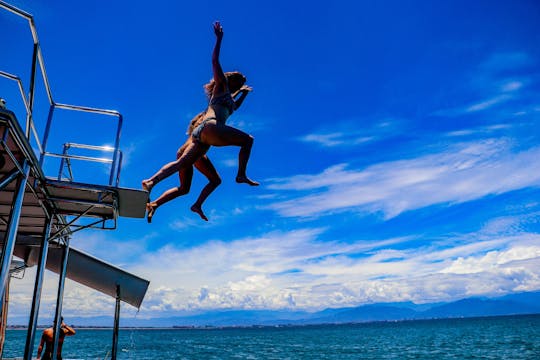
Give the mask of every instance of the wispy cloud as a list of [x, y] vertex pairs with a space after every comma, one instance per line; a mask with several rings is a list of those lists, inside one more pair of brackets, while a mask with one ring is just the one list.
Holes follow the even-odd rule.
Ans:
[[397, 125], [395, 121], [389, 120], [380, 121], [374, 125], [366, 126], [366, 121], [359, 119], [352, 121], [347, 121], [333, 124], [332, 130], [320, 130], [300, 137], [299, 140], [303, 142], [316, 144], [323, 147], [356, 146], [381, 140], [393, 134]]
[[477, 142], [457, 144], [441, 152], [411, 159], [395, 161], [378, 164], [362, 169], [348, 169], [346, 164], [331, 167], [318, 174], [294, 176], [290, 178], [273, 179], [269, 188], [283, 191], [283, 196], [288, 196], [288, 200], [274, 202], [267, 207], [286, 217], [316, 217], [338, 212], [355, 210], [366, 213], [383, 213], [386, 218], [394, 217], [403, 212], [437, 204], [445, 204], [460, 203], [524, 188], [540, 185], [540, 163], [534, 159], [540, 158], [540, 148], [536, 147], [513, 153], [509, 143], [501, 140], [486, 140]]
[[478, 103], [476, 103], [466, 107], [463, 111], [467, 113], [475, 112], [485, 110], [503, 102], [508, 101], [512, 97], [506, 94], [501, 94], [503, 95], [498, 95], [489, 99], [484, 100]]
[[488, 58], [487, 60], [479, 65], [475, 73], [471, 75], [471, 79], [467, 90], [472, 90], [476, 91], [481, 100], [462, 106], [458, 106], [451, 108], [437, 110], [432, 114], [438, 116], [448, 116], [452, 117], [484, 111], [514, 100], [520, 98], [520, 91], [524, 89], [527, 84], [532, 80], [523, 76], [518, 77], [511, 75], [512, 71], [518, 70], [530, 64], [532, 59], [526, 53], [497, 53]]
[[345, 145], [349, 146], [356, 145], [369, 142], [376, 138], [372, 136], [363, 136], [362, 134], [349, 132], [334, 132], [332, 133], [323, 133], [309, 134], [304, 136], [300, 138], [301, 141], [315, 143], [325, 147], [332, 147]]
[[472, 135], [480, 137], [492, 136], [495, 132], [500, 131], [511, 129], [513, 125], [507, 124], [496, 124], [492, 125], [474, 128], [452, 131], [445, 134], [445, 136], [452, 137], [470, 136]]

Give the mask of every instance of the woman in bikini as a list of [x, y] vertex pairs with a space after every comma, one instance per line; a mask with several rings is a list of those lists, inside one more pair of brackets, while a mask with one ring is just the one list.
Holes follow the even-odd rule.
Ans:
[[150, 192], [154, 186], [162, 180], [177, 172], [180, 174], [181, 186], [166, 191], [155, 201], [147, 202], [147, 217], [150, 222], [157, 208], [167, 202], [188, 192], [194, 164], [210, 181], [201, 193], [197, 201], [190, 209], [195, 212], [203, 219], [207, 220], [202, 210], [202, 203], [221, 181], [206, 154], [210, 146], [239, 146], [239, 166], [235, 182], [256, 186], [260, 184], [248, 178], [246, 174], [246, 170], [253, 142], [253, 136], [225, 124], [227, 119], [243, 102], [246, 96], [252, 89], [245, 85], [246, 79], [240, 72], [223, 72], [219, 59], [220, 48], [223, 36], [223, 30], [220, 22], [214, 22], [216, 41], [212, 56], [213, 78], [204, 88], [209, 99], [209, 105], [205, 112], [200, 114], [192, 120], [193, 130], [190, 137], [177, 153], [177, 160], [164, 165], [159, 171], [150, 178], [142, 181], [143, 189]]

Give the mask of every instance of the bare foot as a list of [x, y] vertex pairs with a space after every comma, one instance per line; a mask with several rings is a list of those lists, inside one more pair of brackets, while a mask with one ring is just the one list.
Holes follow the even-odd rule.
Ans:
[[250, 179], [246, 176], [242, 176], [238, 175], [236, 178], [236, 182], [239, 183], [246, 183], [252, 186], [259, 186], [259, 183], [254, 181]]
[[147, 222], [150, 223], [152, 222], [152, 218], [157, 208], [157, 205], [151, 203], [147, 203], [146, 205], [147, 215]]
[[153, 186], [153, 182], [150, 180], [143, 180], [142, 182], [142, 186], [143, 190], [150, 192]]
[[198, 214], [203, 220], [208, 221], [208, 219], [203, 212], [201, 207], [200, 206], [192, 205], [190, 209], [194, 212]]

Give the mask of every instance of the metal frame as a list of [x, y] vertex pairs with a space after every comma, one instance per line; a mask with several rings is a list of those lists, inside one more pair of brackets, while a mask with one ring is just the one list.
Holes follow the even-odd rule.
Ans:
[[48, 252], [49, 238], [52, 220], [50, 217], [47, 222], [46, 227], [41, 242], [39, 258], [39, 263], [37, 267], [36, 277], [33, 296], [32, 306], [30, 314], [26, 341], [25, 345], [24, 360], [32, 360], [33, 348], [40, 304], [43, 281]]
[[[55, 108], [110, 116], [116, 117], [118, 122], [115, 135], [113, 156], [111, 162], [111, 169], [108, 184], [112, 186], [115, 179], [118, 180], [120, 170], [119, 155], [119, 143], [123, 121], [123, 117], [118, 111], [82, 106], [58, 103], [54, 101], [45, 67], [44, 61], [33, 17], [28, 13], [0, 0], [0, 7], [28, 20], [33, 39], [34, 47], [32, 58], [32, 64], [28, 98], [25, 95], [24, 88], [19, 77], [0, 70], [0, 76], [17, 82], [22, 99], [26, 109], [26, 121], [25, 134], [29, 142], [32, 133], [40, 151], [40, 158], [39, 163], [42, 167], [45, 157], [59, 155], [52, 152], [47, 152], [47, 144]], [[49, 113], [42, 141], [40, 142], [33, 120], [33, 109], [35, 94], [35, 78], [38, 64], [41, 73], [50, 106]]]
[[25, 161], [21, 172], [19, 175], [18, 182], [15, 193], [11, 213], [8, 221], [8, 225], [3, 244], [2, 253], [0, 257], [0, 298], [3, 298], [5, 292], [6, 282], [9, 276], [10, 265], [12, 260], [16, 237], [25, 193], [25, 189], [30, 169], [29, 161]]
[[55, 314], [53, 338], [53, 358], [55, 358], [57, 353], [59, 336], [61, 325], [62, 310], [64, 290], [65, 280], [66, 275], [67, 265], [69, 254], [69, 238], [66, 237], [64, 240], [66, 244], [63, 248], [62, 263], [61, 270], [59, 275], [59, 279], [57, 297], [56, 310]]
[[115, 311], [114, 323], [113, 332], [112, 346], [111, 355], [111, 360], [115, 360], [117, 359], [117, 355], [119, 335], [120, 308], [121, 304], [121, 300], [120, 293], [121, 289], [119, 285], [117, 285], [116, 290], [117, 294], [116, 298]]
[[64, 144], [64, 153], [62, 154], [47, 151], [47, 145], [55, 108], [89, 113], [112, 116], [118, 118], [118, 124], [116, 130], [116, 136], [114, 142], [114, 147], [110, 150], [111, 147], [79, 144], [72, 144], [81, 148], [85, 147], [89, 149], [105, 151], [111, 151], [113, 154], [112, 159], [105, 161], [111, 164], [111, 168], [108, 185], [113, 186], [118, 186], [120, 169], [121, 165], [120, 161], [123, 157], [118, 154], [121, 152], [119, 148], [119, 143], [123, 121], [123, 117], [118, 111], [71, 105], [55, 103], [51, 98], [49, 113], [42, 142], [42, 149], [39, 162], [42, 167], [46, 157], [58, 157], [62, 158], [62, 168], [63, 166], [64, 159], [70, 159], [70, 158], [89, 161], [96, 161], [103, 162], [101, 158], [84, 157], [80, 157], [68, 155]]
[[[49, 157], [61, 157], [61, 163], [58, 180], [63, 182], [62, 172], [66, 163], [69, 172], [68, 183], [74, 181], [71, 166], [71, 160], [102, 162], [112, 165], [107, 185], [118, 187], [123, 156], [119, 148], [119, 143], [123, 121], [122, 115], [116, 111], [82, 106], [63, 104], [54, 101], [33, 17], [28, 13], [0, 0], [0, 7], [28, 21], [33, 40], [33, 51], [28, 96], [26, 96], [22, 80], [17, 76], [0, 70], [0, 76], [16, 82], [26, 111], [26, 122], [24, 130], [11, 131], [6, 125], [4, 135], [0, 142], [1, 150], [5, 151], [16, 168], [0, 180], [0, 192], [17, 179], [17, 185], [12, 202], [12, 208], [8, 220], [1, 219], [7, 226], [0, 262], [0, 298], [4, 295], [6, 282], [13, 253], [26, 189], [34, 194], [44, 214], [45, 226], [41, 239], [39, 259], [25, 348], [24, 360], [32, 359], [33, 348], [40, 304], [43, 279], [49, 247], [53, 242], [63, 249], [61, 268], [59, 274], [54, 330], [53, 355], [57, 353], [64, 289], [69, 252], [69, 242], [73, 233], [87, 228], [115, 229], [118, 215], [118, 205], [114, 196], [112, 205], [104, 203], [101, 195], [108, 196], [112, 190], [97, 186], [89, 189], [100, 193], [98, 202], [89, 202], [87, 210], [75, 216], [69, 221], [65, 218], [74, 214], [61, 214], [56, 207], [55, 202], [71, 200], [50, 196], [47, 186], [52, 186], [45, 177], [42, 170], [45, 159]], [[113, 148], [69, 143], [65, 144], [62, 155], [47, 150], [55, 109], [60, 109], [116, 117], [117, 123]], [[49, 103], [49, 110], [42, 139], [38, 135], [34, 122], [33, 113], [38, 66]], [[101, 218], [89, 224], [78, 224], [77, 222], [97, 207], [113, 207], [113, 219]], [[35, 142], [39, 151], [39, 160], [33, 150], [21, 146], [23, 160], [18, 161], [7, 145], [6, 138], [11, 135], [17, 144]], [[106, 159], [73, 155], [68, 153], [69, 148], [79, 148], [112, 152], [112, 159]], [[117, 285], [112, 359], [116, 359], [120, 312], [120, 285]], [[106, 227], [107, 220], [114, 220], [114, 227]], [[30, 176], [34, 179], [34, 183], [28, 183]], [[38, 195], [46, 196], [43, 202]]]

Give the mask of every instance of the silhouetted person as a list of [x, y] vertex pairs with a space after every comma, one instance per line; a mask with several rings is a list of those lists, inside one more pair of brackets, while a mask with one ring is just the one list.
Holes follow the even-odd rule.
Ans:
[[[54, 331], [53, 327], [49, 327], [43, 331], [39, 347], [37, 353], [37, 360], [53, 360], [52, 351], [53, 353], [53, 335]], [[61, 324], [59, 333], [57, 355], [56, 360], [61, 360], [62, 359], [61, 355], [63, 343], [66, 336], [72, 336], [76, 333], [74, 329], [67, 325], [63, 322], [63, 318], [61, 318]], [[43, 345], [45, 345], [45, 350], [42, 358], [41, 356], [43, 348]]]

